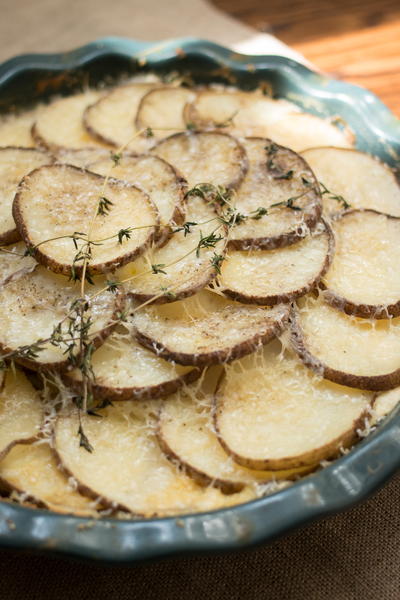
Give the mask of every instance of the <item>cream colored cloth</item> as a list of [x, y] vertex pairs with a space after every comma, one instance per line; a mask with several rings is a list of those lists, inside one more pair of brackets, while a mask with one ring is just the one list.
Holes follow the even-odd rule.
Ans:
[[246, 54], [282, 54], [300, 60], [300, 56], [274, 37], [266, 34], [258, 34], [251, 28], [224, 14], [204, 0], [35, 0], [31, 3], [26, 0], [0, 0], [1, 15], [0, 24], [0, 62], [17, 54], [36, 52], [58, 52], [68, 50], [105, 36], [121, 36], [140, 40], [155, 41], [186, 36], [203, 38], [228, 46]]

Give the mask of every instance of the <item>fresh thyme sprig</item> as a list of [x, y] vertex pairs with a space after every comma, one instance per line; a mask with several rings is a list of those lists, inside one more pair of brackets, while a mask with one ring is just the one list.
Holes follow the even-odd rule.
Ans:
[[225, 258], [223, 255], [220, 254], [214, 253], [210, 261], [211, 265], [214, 267], [215, 271], [219, 274], [221, 274], [221, 265]]
[[319, 184], [321, 192], [321, 196], [327, 196], [328, 199], [334, 200], [341, 204], [342, 204], [344, 210], [351, 208], [351, 206], [342, 195], [338, 195], [330, 191], [323, 183], [319, 181]]
[[201, 183], [196, 185], [185, 193], [185, 198], [192, 196], [199, 196], [207, 202], [212, 203], [217, 203], [222, 206], [226, 205], [230, 205], [233, 198], [234, 193], [232, 189], [222, 186], [209, 183]]

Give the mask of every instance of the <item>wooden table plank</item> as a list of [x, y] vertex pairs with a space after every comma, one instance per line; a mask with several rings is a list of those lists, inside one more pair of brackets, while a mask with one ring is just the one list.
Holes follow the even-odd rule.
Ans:
[[272, 33], [301, 53], [322, 70], [334, 76], [367, 88], [379, 96], [399, 117], [400, 115], [400, 0], [382, 0], [378, 6], [370, 0], [332, 0], [310, 1], [296, 0], [213, 0], [216, 6], [259, 30]]

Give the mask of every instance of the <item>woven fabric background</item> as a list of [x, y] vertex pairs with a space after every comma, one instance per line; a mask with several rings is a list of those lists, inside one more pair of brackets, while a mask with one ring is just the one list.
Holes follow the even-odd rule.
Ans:
[[399, 475], [367, 502], [344, 513], [299, 530], [269, 546], [234, 554], [170, 559], [151, 564], [143, 564], [127, 567], [114, 567], [5, 551], [0, 552], [0, 599], [5, 600], [105, 600], [221, 600], [400, 600], [400, 479]]

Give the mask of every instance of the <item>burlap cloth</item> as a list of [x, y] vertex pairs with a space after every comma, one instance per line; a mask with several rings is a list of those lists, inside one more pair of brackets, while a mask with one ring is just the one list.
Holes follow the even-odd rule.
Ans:
[[[195, 600], [255, 599], [302, 600], [400, 600], [400, 475], [373, 498], [343, 514], [309, 526], [265, 547], [236, 554], [176, 558], [152, 564], [142, 564], [131, 567], [111, 567], [10, 551], [0, 551], [0, 600], [28, 599], [33, 600], [126, 600], [130, 599]], [[272, 52], [293, 55], [292, 51], [270, 36], [255, 36], [252, 30], [217, 12], [201, 0], [68, 0], [0, 0], [0, 61], [23, 52], [63, 51], [105, 35], [116, 35], [151, 40], [187, 35], [203, 37], [253, 53]]]

